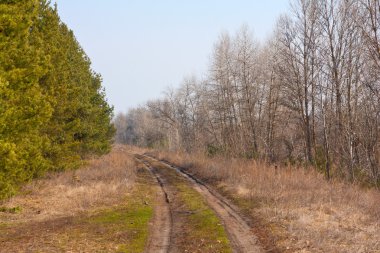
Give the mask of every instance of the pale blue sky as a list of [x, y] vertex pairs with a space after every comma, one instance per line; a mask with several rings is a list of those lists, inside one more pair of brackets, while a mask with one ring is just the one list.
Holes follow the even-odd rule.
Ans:
[[244, 24], [249, 25], [257, 39], [263, 42], [270, 34], [278, 16], [288, 10], [288, 0], [56, 0], [61, 18], [74, 32], [78, 40], [92, 61], [93, 69], [103, 75], [108, 101], [115, 106], [115, 113], [120, 112], [144, 103], [148, 100], [160, 97], [163, 91], [169, 86], [176, 86], [182, 81], [183, 77], [193, 74], [201, 75], [207, 71], [209, 60], [213, 45], [222, 31], [227, 31], [233, 34]]

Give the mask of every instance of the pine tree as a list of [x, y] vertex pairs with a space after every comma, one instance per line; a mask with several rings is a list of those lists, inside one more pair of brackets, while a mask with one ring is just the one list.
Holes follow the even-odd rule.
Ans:
[[39, 80], [45, 71], [46, 58], [39, 49], [37, 41], [32, 41], [31, 32], [35, 28], [32, 23], [37, 19], [38, 1], [10, 1], [0, 4], [0, 129], [0, 197], [6, 197], [15, 192], [20, 183], [42, 174], [48, 167], [48, 162], [44, 157], [42, 151], [48, 140], [46, 136], [40, 134], [39, 129], [48, 122], [52, 112], [51, 107], [39, 85]]
[[60, 20], [57, 9], [52, 7], [49, 1], [43, 0], [29, 0], [25, 1], [9, 0], [0, 2], [0, 199], [8, 197], [15, 193], [21, 184], [36, 177], [43, 175], [47, 170], [65, 170], [77, 168], [87, 156], [97, 154], [104, 154], [110, 150], [114, 129], [111, 123], [113, 108], [108, 105], [102, 85], [102, 78], [91, 70], [91, 62], [79, 44], [71, 30]]
[[110, 143], [113, 133], [113, 129], [111, 124], [112, 110], [107, 103], [102, 89], [100, 76], [91, 70], [91, 62], [79, 44], [74, 35], [60, 19], [56, 8], [51, 8], [48, 2], [42, 1], [40, 9], [40, 16], [39, 33], [43, 41], [43, 47], [50, 60], [50, 66], [48, 72], [40, 81], [41, 85], [49, 96], [54, 109], [53, 116], [44, 129], [51, 141], [46, 153], [52, 162], [54, 169], [59, 170], [73, 169], [80, 165], [81, 159], [90, 154], [102, 154], [110, 150]]

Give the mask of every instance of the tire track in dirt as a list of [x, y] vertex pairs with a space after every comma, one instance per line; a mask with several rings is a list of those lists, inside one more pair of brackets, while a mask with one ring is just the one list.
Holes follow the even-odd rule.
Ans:
[[157, 202], [154, 209], [154, 215], [153, 220], [151, 226], [151, 232], [147, 244], [145, 251], [147, 253], [167, 253], [169, 250], [170, 242], [172, 227], [172, 217], [170, 207], [169, 205], [170, 201], [167, 193], [165, 189], [164, 182], [160, 176], [156, 173], [148, 163], [136, 157], [135, 157], [137, 161], [143, 164], [157, 181], [161, 190], [157, 191], [158, 195]]
[[239, 214], [236, 207], [229, 202], [229, 201], [219, 194], [211, 189], [205, 184], [180, 168], [166, 162], [158, 160], [155, 158], [144, 154], [144, 157], [155, 161], [173, 169], [188, 180], [196, 191], [200, 193], [206, 200], [208, 204], [216, 213], [224, 224], [224, 226], [229, 236], [230, 241], [233, 247], [234, 252], [249, 253], [265, 252], [259, 245], [257, 237], [253, 233], [250, 226], [247, 223]]

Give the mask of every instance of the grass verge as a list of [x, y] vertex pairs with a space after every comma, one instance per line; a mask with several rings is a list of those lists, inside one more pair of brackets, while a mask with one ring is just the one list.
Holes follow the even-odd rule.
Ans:
[[155, 193], [151, 185], [156, 183], [147, 170], [137, 168], [133, 158], [123, 146], [116, 146], [109, 155], [90, 161], [86, 167], [74, 172], [68, 172], [53, 174], [44, 179], [40, 179], [26, 186], [27, 193], [17, 196], [5, 203], [0, 212], [0, 252], [8, 253], [17, 252], [136, 252], [143, 252], [148, 238], [149, 223], [153, 215]]
[[259, 161], [219, 157], [209, 158], [201, 154], [192, 154], [170, 153], [161, 152], [154, 155], [160, 159], [164, 159], [186, 169], [195, 176], [210, 184], [221, 193], [230, 199], [252, 218], [254, 227], [258, 229], [256, 233], [268, 251], [274, 246], [282, 252], [380, 252], [380, 192], [375, 189], [364, 189], [360, 186], [336, 181], [326, 181], [322, 175], [313, 170], [295, 167], [275, 167]]

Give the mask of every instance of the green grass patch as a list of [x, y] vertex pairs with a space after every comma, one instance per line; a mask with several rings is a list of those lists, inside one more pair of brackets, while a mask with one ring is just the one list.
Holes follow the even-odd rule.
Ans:
[[108, 230], [107, 233], [110, 234], [121, 233], [125, 234], [124, 240], [127, 242], [119, 245], [118, 252], [143, 252], [148, 236], [148, 224], [153, 214], [153, 208], [147, 205], [134, 203], [122, 209], [118, 210], [112, 210], [102, 213], [97, 216], [92, 218], [90, 222], [93, 224], [99, 225]]
[[21, 207], [17, 206], [18, 207], [7, 208], [9, 207], [0, 207], [0, 212], [9, 213], [14, 213], [12, 214], [20, 213], [22, 211]]
[[206, 249], [211, 249], [216, 252], [227, 253], [232, 252], [230, 244], [225, 230], [222, 224], [219, 219], [211, 208], [207, 204], [204, 198], [197, 192], [193, 188], [182, 182], [176, 185], [180, 193], [180, 197], [183, 202], [191, 215], [188, 216], [190, 233], [191, 240], [201, 241]]
[[118, 245], [116, 252], [129, 253], [143, 252], [148, 239], [149, 227], [149, 222], [153, 216], [154, 208], [152, 204], [154, 203], [154, 193], [147, 183], [148, 181], [152, 180], [147, 173], [147, 171], [139, 171], [139, 178], [135, 188], [125, 199], [126, 204], [116, 208], [103, 211], [88, 219], [87, 222], [96, 226], [100, 226], [105, 229], [111, 240], [115, 234], [123, 234], [122, 243]]
[[1, 222], [0, 223], [0, 230], [3, 229], [7, 228], [9, 225], [5, 223]]
[[148, 236], [148, 224], [151, 219], [153, 215], [153, 207], [149, 205], [145, 205], [142, 201], [137, 200], [133, 200], [121, 209], [117, 210], [110, 210], [91, 218], [90, 223], [95, 224], [104, 228], [108, 229], [108, 234], [121, 233], [125, 234], [125, 238], [126, 242], [120, 245], [117, 252], [143, 252]]

